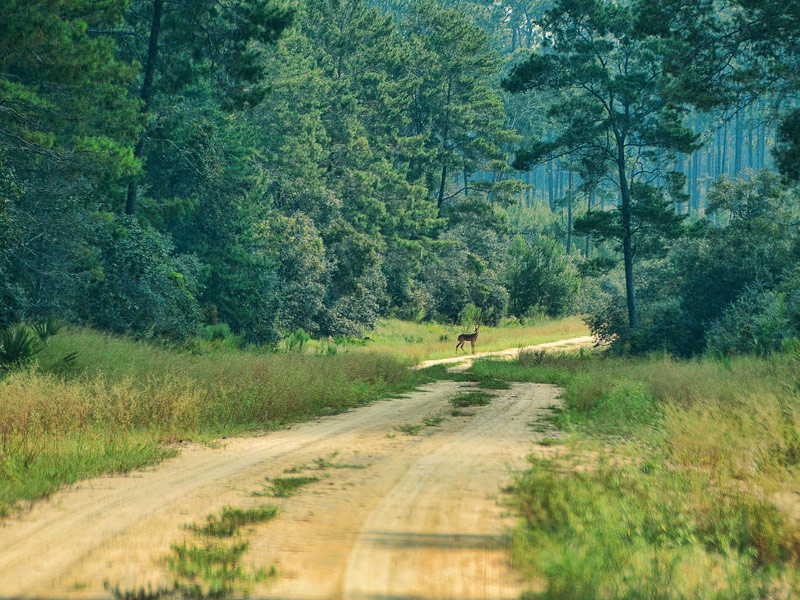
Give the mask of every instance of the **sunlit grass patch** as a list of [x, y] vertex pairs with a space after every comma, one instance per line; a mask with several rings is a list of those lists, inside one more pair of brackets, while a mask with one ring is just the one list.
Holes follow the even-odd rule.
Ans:
[[274, 506], [266, 506], [246, 509], [230, 507], [224, 507], [218, 515], [209, 515], [205, 524], [201, 526], [193, 525], [188, 528], [200, 534], [213, 537], [232, 537], [242, 526], [266, 522], [275, 518], [278, 512], [278, 508]]
[[[39, 365], [7, 373], [0, 381], [0, 485], [0, 516], [20, 500], [33, 500], [52, 493], [65, 483], [110, 472], [123, 472], [154, 463], [175, 453], [167, 444], [181, 440], [208, 441], [218, 437], [273, 429], [317, 416], [341, 412], [411, 388], [428, 379], [408, 369], [408, 359], [377, 352], [322, 356], [306, 354], [276, 354], [225, 347], [195, 354], [83, 329], [70, 329], [53, 336], [39, 356]], [[65, 365], [63, 356], [76, 357]]]
[[239, 541], [229, 544], [210, 543], [202, 544], [176, 544], [171, 547], [171, 552], [166, 562], [176, 578], [175, 590], [184, 597], [193, 598], [221, 598], [236, 594], [246, 594], [254, 583], [264, 581], [276, 575], [274, 567], [267, 569], [249, 569], [243, 563], [243, 556], [249, 545], [246, 541]]
[[[514, 538], [514, 559], [527, 575], [540, 582], [527, 598], [734, 598], [793, 597], [800, 591], [797, 566], [800, 561], [800, 524], [796, 518], [800, 501], [793, 492], [800, 481], [800, 356], [788, 354], [762, 358], [680, 361], [661, 356], [630, 359], [609, 357], [583, 358], [556, 356], [513, 366], [515, 380], [551, 380], [564, 385], [564, 408], [554, 416], [555, 424], [578, 433], [567, 441], [564, 453], [548, 461], [533, 459], [532, 467], [515, 485], [515, 503], [523, 519]], [[616, 460], [598, 460], [597, 447], [612, 455]]]
[[292, 476], [288, 477], [283, 477], [268, 479], [270, 487], [266, 487], [263, 491], [255, 492], [252, 494], [261, 496], [265, 495], [284, 498], [289, 497], [294, 495], [303, 487], [319, 480], [320, 478], [316, 476]]

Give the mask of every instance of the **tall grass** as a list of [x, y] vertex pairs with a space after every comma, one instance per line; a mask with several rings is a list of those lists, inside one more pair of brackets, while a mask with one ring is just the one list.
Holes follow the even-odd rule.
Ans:
[[516, 481], [514, 500], [523, 519], [515, 536], [514, 555], [519, 565], [539, 582], [528, 598], [789, 598], [800, 593], [797, 566], [800, 562], [800, 499], [797, 495], [800, 460], [800, 354], [784, 354], [766, 358], [742, 357], [721, 361], [708, 358], [682, 362], [663, 356], [632, 359], [601, 357], [523, 355], [520, 360], [500, 366], [488, 361], [474, 368], [510, 379], [556, 382], [564, 386], [564, 410], [555, 418], [560, 426], [582, 434], [570, 451], [550, 461], [531, 459], [531, 469]]
[[[209, 438], [257, 429], [269, 429], [316, 416], [336, 413], [415, 386], [423, 377], [408, 370], [408, 360], [380, 353], [346, 353], [330, 356], [307, 354], [272, 354], [223, 348], [200, 355], [163, 348], [86, 330], [71, 330], [50, 339], [37, 365], [8, 374], [0, 382], [0, 514], [18, 500], [31, 500], [53, 492], [63, 483], [107, 472], [124, 471], [155, 462], [171, 452], [164, 444], [176, 440]], [[77, 352], [75, 360], [64, 362], [63, 357]]]

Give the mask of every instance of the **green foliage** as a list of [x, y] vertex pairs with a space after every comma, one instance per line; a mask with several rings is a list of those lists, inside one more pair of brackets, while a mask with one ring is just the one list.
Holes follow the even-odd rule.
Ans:
[[536, 49], [526, 60], [515, 65], [503, 85], [509, 92], [520, 93], [535, 89], [548, 94], [546, 109], [549, 120], [559, 124], [553, 133], [530, 141], [527, 149], [517, 154], [515, 166], [522, 169], [566, 155], [589, 189], [606, 177], [612, 177], [620, 193], [620, 203], [610, 211], [592, 211], [575, 224], [578, 231], [613, 241], [625, 264], [626, 297], [629, 325], [635, 327], [638, 319], [634, 280], [634, 257], [659, 250], [662, 237], [671, 238], [680, 233], [680, 217], [671, 211], [662, 191], [640, 180], [634, 173], [648, 170], [653, 162], [676, 152], [692, 152], [696, 147], [696, 136], [684, 123], [686, 110], [673, 74], [665, 65], [664, 46], [659, 38], [635, 29], [642, 6], [638, 3], [619, 3], [602, 0], [585, 2], [557, 2], [538, 23], [541, 39]]
[[567, 314], [574, 305], [579, 286], [579, 280], [575, 269], [562, 247], [556, 242], [545, 237], [537, 237], [530, 243], [518, 235], [514, 240], [511, 246], [505, 274], [509, 295], [511, 312], [516, 316], [530, 318], [535, 313], [541, 312], [550, 317], [555, 317]]
[[692, 236], [676, 244], [664, 260], [647, 265], [640, 297], [640, 321], [636, 330], [629, 327], [622, 309], [619, 292], [613, 291], [604, 299], [599, 297], [587, 320], [592, 330], [600, 339], [613, 343], [616, 349], [627, 352], [665, 351], [679, 355], [691, 355], [703, 352], [709, 344], [719, 352], [764, 352], [780, 348], [783, 339], [796, 335], [797, 313], [795, 264], [798, 249], [796, 229], [792, 223], [797, 213], [795, 193], [783, 186], [777, 174], [764, 171], [749, 181], [731, 181], [724, 179], [714, 185], [709, 195], [709, 207], [726, 226], [697, 228]]
[[463, 327], [473, 328], [481, 323], [481, 309], [473, 304], [468, 302], [464, 307], [459, 314], [458, 322]]
[[203, 327], [200, 334], [203, 339], [216, 347], [241, 348], [244, 344], [243, 338], [232, 333], [230, 327], [225, 323], [219, 323], [212, 325], [207, 325]]
[[0, 365], [6, 368], [17, 367], [32, 359], [35, 355], [41, 351], [41, 342], [28, 327], [20, 324], [15, 326], [0, 330]]
[[85, 320], [107, 330], [119, 332], [134, 332], [145, 336], [164, 335], [180, 339], [196, 333], [200, 322], [199, 306], [196, 297], [200, 287], [200, 268], [193, 256], [173, 257], [168, 238], [149, 228], [143, 226], [133, 217], [120, 217], [100, 222], [95, 239], [99, 252], [94, 258], [95, 274], [88, 284], [89, 300], [82, 306], [76, 308], [76, 312]]
[[800, 180], [800, 168], [797, 163], [796, 157], [800, 151], [800, 110], [794, 109], [783, 118], [779, 126], [777, 142], [773, 152], [774, 153], [779, 171], [788, 179], [794, 181]]
[[[727, 307], [720, 318], [716, 320], [707, 332], [707, 350], [712, 353], [724, 355], [737, 354], [767, 354], [781, 349], [785, 342], [800, 333], [793, 325], [792, 320], [797, 321], [797, 306], [787, 306], [786, 295], [775, 291], [768, 291], [758, 287], [747, 287], [732, 304]], [[794, 314], [789, 313], [793, 309]]]
[[59, 333], [63, 328], [64, 324], [59, 318], [51, 317], [44, 320], [36, 322], [31, 325], [31, 328], [36, 334], [39, 339], [43, 344], [47, 342], [49, 338]]
[[119, 0], [103, 0], [94, 4], [76, 0], [58, 0], [54, 2], [30, 2], [26, 0], [9, 0], [0, 7], [0, 38], [5, 49], [0, 58], [0, 104], [10, 108], [0, 113], [0, 151], [7, 166], [28, 174], [52, 169], [48, 176], [57, 176], [64, 173], [79, 174], [99, 184], [105, 178], [119, 179], [136, 173], [140, 165], [132, 156], [132, 145], [141, 126], [137, 113], [137, 103], [127, 94], [126, 86], [135, 75], [131, 66], [116, 59], [113, 40], [107, 34], [95, 35], [93, 31], [107, 31], [119, 23], [125, 3]]

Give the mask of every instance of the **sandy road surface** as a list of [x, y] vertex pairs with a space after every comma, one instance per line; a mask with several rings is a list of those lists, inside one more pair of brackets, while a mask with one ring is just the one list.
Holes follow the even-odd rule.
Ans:
[[[516, 598], [523, 588], [508, 564], [502, 536], [511, 522], [497, 493], [512, 478], [508, 470], [522, 468], [537, 434], [530, 427], [556, 400], [556, 387], [525, 383], [500, 392], [489, 406], [476, 408], [473, 417], [450, 417], [448, 400], [465, 385], [447, 381], [426, 385], [418, 392], [260, 437], [226, 440], [222, 449], [188, 445], [179, 456], [154, 468], [129, 475], [93, 479], [65, 489], [21, 515], [0, 524], [0, 598], [109, 597], [103, 586], [104, 580], [125, 590], [172, 583], [163, 560], [171, 544], [193, 536], [181, 526], [202, 520], [225, 505], [247, 507], [273, 501], [281, 506], [279, 518], [246, 532], [251, 545], [244, 559], [249, 566], [277, 566], [279, 577], [251, 591], [253, 598], [443, 599]], [[336, 454], [334, 462], [364, 465], [360, 468], [325, 469], [322, 479], [302, 489], [298, 495], [289, 499], [255, 498], [248, 492], [260, 489], [265, 477], [283, 476], [285, 469], [310, 464], [317, 458]], [[407, 436], [392, 428], [438, 414], [448, 415], [440, 427], [425, 427], [418, 436]]]

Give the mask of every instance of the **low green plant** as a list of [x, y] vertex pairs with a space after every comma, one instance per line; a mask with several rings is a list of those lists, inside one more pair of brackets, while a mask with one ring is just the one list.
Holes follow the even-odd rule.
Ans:
[[525, 598], [549, 599], [564, 598], [731, 598], [792, 597], [800, 587], [796, 565], [800, 559], [800, 523], [790, 515], [795, 503], [782, 500], [795, 490], [793, 470], [800, 460], [800, 404], [798, 400], [800, 356], [792, 353], [765, 358], [747, 357], [679, 361], [663, 355], [632, 359], [616, 357], [538, 357], [526, 366], [516, 363], [510, 373], [519, 380], [550, 377], [564, 386], [564, 408], [553, 416], [555, 424], [578, 432], [565, 441], [564, 451], [551, 460], [532, 459], [532, 467], [515, 483], [514, 502], [522, 519], [513, 541], [514, 560], [527, 575], [544, 583], [540, 591], [526, 593]]
[[242, 526], [266, 522], [277, 516], [278, 508], [274, 506], [256, 507], [258, 508], [243, 509], [225, 506], [218, 515], [209, 515], [205, 524], [201, 526], [193, 525], [188, 528], [200, 534], [213, 537], [232, 537]]
[[483, 389], [510, 389], [511, 385], [510, 383], [501, 379], [493, 377], [480, 377], [475, 379], [476, 387]]
[[418, 435], [422, 429], [423, 425], [417, 425], [408, 423], [393, 427], [394, 430], [407, 435], [414, 436]]
[[443, 415], [435, 415], [433, 416], [425, 417], [422, 421], [425, 426], [430, 427], [439, 427], [444, 422], [445, 418]]
[[560, 445], [564, 443], [563, 439], [559, 439], [550, 437], [546, 437], [536, 442], [538, 445], [548, 447]]
[[141, 587], [134, 589], [123, 589], [118, 586], [111, 586], [108, 582], [104, 582], [104, 588], [110, 592], [115, 600], [159, 600], [172, 597], [176, 595], [176, 591], [174, 588], [160, 587], [153, 588], [149, 583], [147, 587]]
[[242, 558], [249, 545], [246, 541], [238, 541], [231, 544], [208, 543], [203, 545], [182, 543], [171, 546], [171, 552], [166, 562], [176, 578], [175, 589], [183, 598], [222, 598], [235, 594], [246, 594], [254, 582], [264, 581], [276, 574], [274, 567], [249, 571], [242, 564]]
[[262, 492], [255, 492], [254, 495], [267, 495], [275, 497], [289, 497], [294, 495], [302, 487], [311, 483], [318, 481], [320, 477], [312, 476], [294, 476], [290, 477], [285, 477], [268, 479], [270, 487]]
[[45, 344], [53, 336], [58, 334], [63, 329], [64, 325], [62, 321], [54, 317], [51, 317], [31, 324], [31, 328], [37, 336], [41, 343]]
[[462, 393], [450, 399], [451, 405], [455, 408], [463, 408], [477, 406], [485, 406], [489, 404], [494, 394], [479, 390]]
[[0, 330], [0, 367], [13, 368], [25, 363], [29, 361], [42, 350], [42, 344], [31, 330], [22, 324]]
[[475, 416], [476, 413], [473, 411], [466, 411], [462, 409], [458, 408], [454, 408], [449, 412], [450, 416], [457, 417], [470, 417]]
[[312, 337], [303, 329], [299, 328], [288, 336], [285, 341], [287, 350], [290, 352], [295, 352], [302, 353], [306, 345]]
[[334, 452], [329, 458], [319, 457], [312, 461], [314, 465], [313, 469], [318, 470], [324, 470], [329, 468], [340, 469], [361, 469], [366, 468], [366, 465], [361, 464], [343, 463], [334, 463], [333, 459], [338, 456], [338, 452]]

